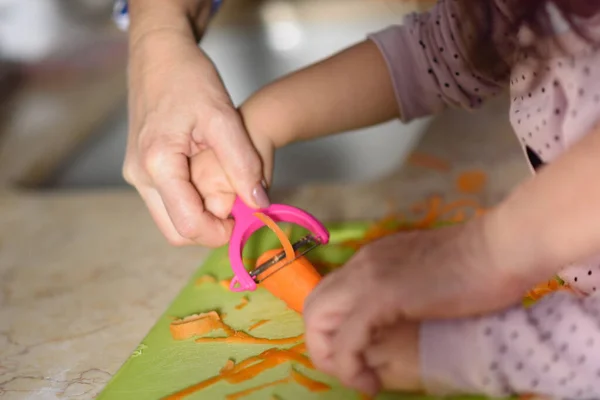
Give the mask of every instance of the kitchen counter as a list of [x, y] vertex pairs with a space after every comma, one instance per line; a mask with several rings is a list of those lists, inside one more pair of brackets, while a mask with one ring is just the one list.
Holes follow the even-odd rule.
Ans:
[[[204, 248], [173, 249], [165, 242], [153, 223], [142, 202], [134, 191], [105, 189], [85, 192], [18, 192], [7, 190], [0, 192], [0, 398], [5, 399], [91, 399], [98, 393], [131, 353], [210, 251]], [[274, 200], [306, 208], [325, 221], [377, 218], [389, 212], [388, 204], [393, 202], [399, 210], [408, 211], [412, 204], [433, 194], [443, 195], [446, 201], [466, 197], [456, 189], [455, 178], [463, 171], [476, 169], [486, 172], [489, 181], [481, 192], [468, 196], [486, 207], [499, 201], [527, 172], [522, 153], [502, 115], [488, 114], [481, 129], [458, 129], [450, 134], [446, 128], [465, 118], [462, 112], [448, 112], [433, 124], [416, 151], [445, 158], [452, 168], [448, 173], [409, 164], [390, 177], [381, 181], [357, 185], [310, 186], [273, 194]]]

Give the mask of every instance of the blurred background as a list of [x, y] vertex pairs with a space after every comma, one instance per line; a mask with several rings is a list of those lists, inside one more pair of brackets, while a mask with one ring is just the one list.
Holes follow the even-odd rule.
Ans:
[[[127, 134], [126, 94], [126, 34], [116, 30], [111, 21], [113, 2], [109, 0], [0, 0], [0, 184], [49, 189], [92, 188], [125, 186], [121, 173]], [[239, 103], [260, 86], [286, 73], [327, 56], [362, 39], [369, 33], [400, 21], [407, 13], [428, 8], [432, 1], [372, 0], [237, 0], [225, 3], [201, 44], [216, 64], [235, 103]], [[397, 171], [426, 132], [432, 129], [433, 118], [425, 118], [406, 125], [394, 122], [355, 132], [291, 146], [278, 152], [274, 188], [290, 189], [309, 184], [346, 184], [367, 182], [387, 177]], [[505, 104], [499, 104], [490, 112], [498, 118], [496, 126], [506, 129]], [[467, 118], [461, 130], [474, 130], [482, 124], [489, 126], [489, 114], [480, 123]]]

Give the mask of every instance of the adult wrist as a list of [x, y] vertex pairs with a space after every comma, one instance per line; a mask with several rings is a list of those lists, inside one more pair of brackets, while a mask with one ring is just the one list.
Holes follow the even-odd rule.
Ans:
[[533, 234], [528, 233], [537, 230], [531, 229], [519, 216], [519, 211], [514, 209], [514, 206], [509, 198], [486, 213], [483, 217], [483, 224], [486, 247], [493, 264], [502, 270], [508, 280], [515, 284], [515, 289], [519, 286], [530, 287], [558, 272], [559, 266], [554, 267], [550, 249], [545, 248]]
[[[159, 4], [160, 9], [155, 13], [158, 19], [166, 20], [165, 13], [173, 12], [186, 22], [193, 30], [197, 40], [199, 40], [208, 23], [221, 7], [223, 0], [171, 0], [173, 1], [163, 2]], [[113, 13], [113, 20], [120, 29], [126, 31], [130, 29], [132, 14], [141, 14], [147, 12], [151, 3], [154, 11], [158, 9], [156, 0], [116, 0], [114, 4]], [[140, 18], [136, 15], [135, 19]]]

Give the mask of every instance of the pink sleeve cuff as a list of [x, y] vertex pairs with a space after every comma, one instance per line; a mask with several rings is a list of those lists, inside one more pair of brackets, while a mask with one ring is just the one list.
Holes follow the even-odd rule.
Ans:
[[488, 395], [500, 397], [505, 395], [503, 388], [493, 382], [486, 382], [488, 372], [481, 366], [488, 366], [492, 361], [492, 355], [488, 343], [483, 343], [479, 339], [481, 335], [477, 334], [480, 327], [474, 320], [444, 320], [422, 322], [420, 336], [421, 372], [427, 392], [439, 396], [466, 394], [479, 394], [484, 392]]
[[431, 115], [444, 109], [445, 105], [442, 101], [435, 98], [435, 93], [432, 93], [431, 84], [427, 84], [428, 77], [426, 72], [428, 68], [422, 53], [415, 48], [415, 39], [410, 37], [410, 26], [393, 26], [368, 36], [378, 47], [386, 62], [392, 81], [398, 106], [400, 110], [401, 120], [406, 123], [418, 118]]

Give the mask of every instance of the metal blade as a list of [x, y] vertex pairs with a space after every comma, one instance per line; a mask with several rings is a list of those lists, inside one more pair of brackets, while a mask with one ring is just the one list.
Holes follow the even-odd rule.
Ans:
[[[304, 250], [291, 261], [286, 263], [275, 270], [269, 276], [299, 258], [303, 256], [321, 244], [319, 240], [315, 238], [311, 235], [307, 235], [298, 241], [294, 243], [292, 247], [296, 251], [305, 246], [309, 245], [311, 246]], [[257, 277], [264, 272], [285, 258], [285, 253], [283, 250], [282, 252], [250, 271], [250, 276], [258, 283]]]

